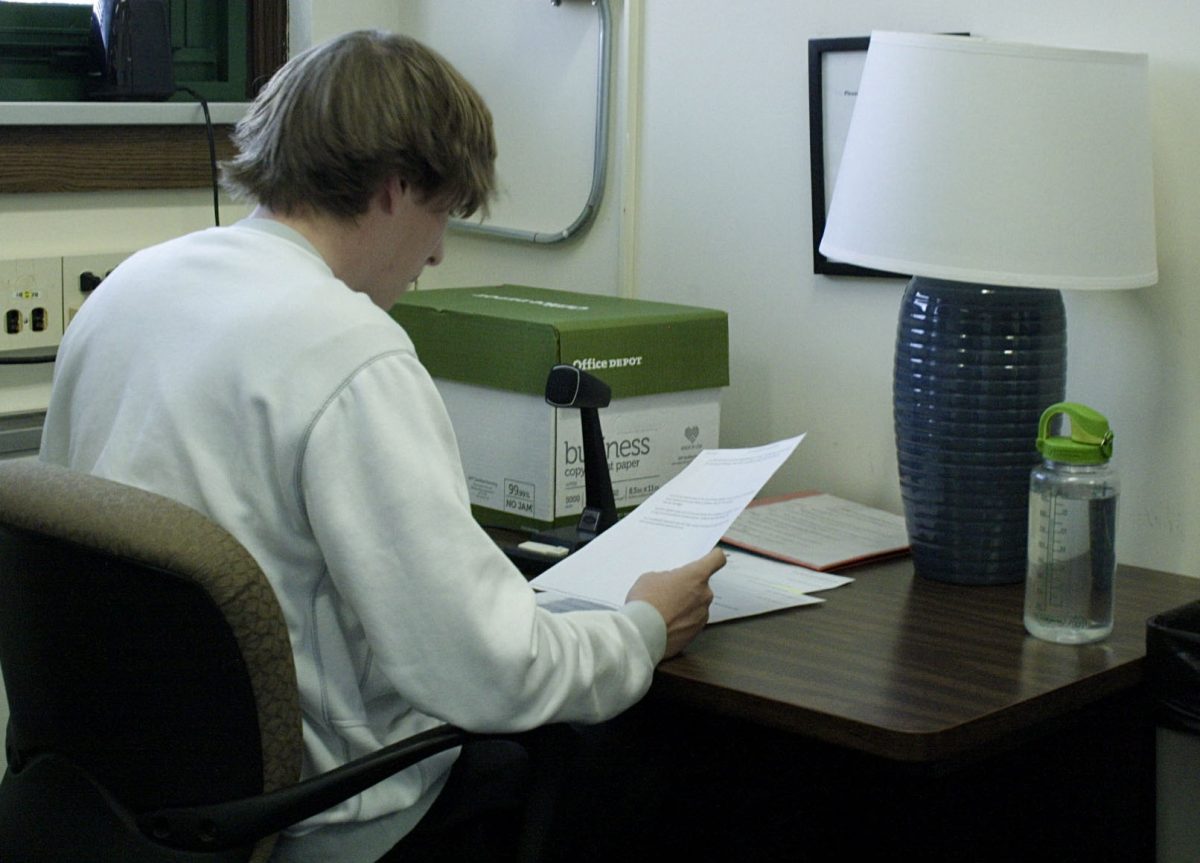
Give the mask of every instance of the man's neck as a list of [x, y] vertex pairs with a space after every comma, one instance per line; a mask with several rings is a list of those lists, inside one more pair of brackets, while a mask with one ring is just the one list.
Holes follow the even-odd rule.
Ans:
[[268, 219], [287, 226], [301, 235], [311, 244], [337, 277], [352, 289], [364, 291], [366, 283], [364, 266], [369, 258], [365, 253], [364, 237], [358, 223], [353, 220], [343, 220], [309, 212], [279, 213], [259, 204], [250, 215], [251, 218]]

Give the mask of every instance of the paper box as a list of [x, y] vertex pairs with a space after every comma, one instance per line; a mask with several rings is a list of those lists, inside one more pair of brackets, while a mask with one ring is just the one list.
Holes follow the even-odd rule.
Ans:
[[422, 361], [434, 377], [454, 424], [477, 518], [486, 523], [533, 528], [574, 523], [585, 500], [579, 412], [552, 408], [544, 402], [545, 381], [555, 364], [572, 364], [603, 379], [612, 388], [612, 404], [599, 411], [617, 507], [631, 509], [681, 470], [703, 449], [719, 446], [720, 389], [728, 384], [728, 330], [726, 313], [711, 309], [510, 285], [417, 291], [406, 294], [390, 313], [410, 335]]

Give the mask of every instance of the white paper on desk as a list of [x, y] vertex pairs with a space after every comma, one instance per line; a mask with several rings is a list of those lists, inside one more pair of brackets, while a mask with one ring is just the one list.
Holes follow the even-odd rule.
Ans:
[[800, 436], [755, 448], [706, 450], [700, 453], [685, 469], [607, 531], [530, 582], [534, 588], [550, 590], [615, 608], [623, 605], [628, 592], [638, 577], [645, 572], [671, 569], [701, 557], [715, 546], [723, 533], [804, 438]]
[[[710, 609], [709, 624], [800, 606], [825, 602], [809, 594], [838, 587], [852, 582], [854, 578], [821, 572], [736, 550], [726, 549], [727, 563], [709, 582], [715, 596]], [[538, 605], [555, 613], [584, 610], [608, 609], [612, 606], [544, 589], [537, 594]]]
[[739, 551], [727, 549], [727, 564], [709, 581], [715, 596], [710, 611], [709, 622], [714, 623], [802, 605], [820, 603], [824, 600], [808, 594], [838, 587], [852, 582], [854, 578], [821, 572]]

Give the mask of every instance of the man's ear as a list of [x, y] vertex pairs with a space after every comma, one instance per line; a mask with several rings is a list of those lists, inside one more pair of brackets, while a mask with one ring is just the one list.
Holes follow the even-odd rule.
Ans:
[[409, 194], [410, 185], [395, 175], [391, 175], [381, 186], [378, 194], [378, 198], [381, 209], [384, 213], [389, 215], [393, 214], [403, 198]]

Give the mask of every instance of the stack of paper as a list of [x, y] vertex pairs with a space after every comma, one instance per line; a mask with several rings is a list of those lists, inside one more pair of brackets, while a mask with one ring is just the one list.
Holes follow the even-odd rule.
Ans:
[[910, 549], [904, 517], [826, 494], [805, 492], [777, 498], [755, 501], [740, 514], [723, 538], [724, 542], [784, 561], [818, 570], [829, 570], [902, 553]]
[[[704, 451], [682, 472], [621, 521], [581, 549], [534, 579], [531, 586], [545, 593], [539, 602], [552, 610], [621, 606], [636, 579], [646, 572], [674, 568], [704, 555], [713, 547], [766, 482], [804, 438], [800, 436], [758, 448]], [[852, 579], [820, 573], [756, 556], [731, 552], [729, 562], [710, 582], [715, 596], [709, 619], [714, 622], [822, 601], [807, 594], [848, 583]]]

